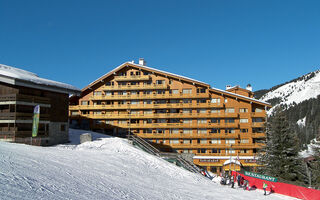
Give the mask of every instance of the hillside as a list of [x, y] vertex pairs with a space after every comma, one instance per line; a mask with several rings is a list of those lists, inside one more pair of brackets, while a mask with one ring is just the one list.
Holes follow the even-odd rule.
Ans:
[[274, 109], [280, 106], [284, 111], [291, 125], [296, 132], [299, 136], [301, 140], [301, 145], [307, 144], [313, 139], [320, 133], [320, 70], [317, 70], [282, 84], [273, 87], [269, 89], [256, 91], [255, 94], [255, 98], [258, 98], [259, 100], [266, 101], [272, 104], [273, 108], [269, 110], [268, 114], [270, 115]]
[[56, 147], [38, 147], [19, 144], [4, 143], [0, 141], [0, 199], [75, 199], [79, 200], [84, 199], [128, 199], [132, 200], [137, 199], [151, 199], [155, 200], [172, 199], [195, 199], [199, 200], [212, 199], [233, 199], [242, 200], [253, 199], [257, 200], [274, 199], [293, 199], [282, 195], [272, 194], [264, 197], [262, 190], [250, 191], [245, 191], [241, 189], [232, 189], [227, 186], [222, 186], [205, 178], [200, 175], [192, 173], [176, 166], [161, 159], [148, 154], [132, 146], [124, 139], [109, 137], [93, 133], [96, 141], [79, 144], [78, 136], [85, 131], [71, 130], [70, 134], [72, 140], [71, 144], [55, 146]]

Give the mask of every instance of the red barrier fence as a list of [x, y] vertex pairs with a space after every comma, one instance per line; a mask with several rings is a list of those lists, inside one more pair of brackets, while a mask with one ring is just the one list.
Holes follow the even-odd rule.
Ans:
[[236, 172], [233, 171], [232, 173], [235, 177], [239, 174], [245, 179], [249, 181], [250, 188], [251, 187], [255, 187], [259, 189], [263, 189], [262, 187], [264, 182], [268, 185], [267, 190], [268, 191], [272, 190], [275, 193], [281, 194], [301, 199], [308, 200], [320, 200], [320, 190], [317, 190], [303, 187], [285, 183], [268, 181], [256, 178], [247, 176], [243, 174]]

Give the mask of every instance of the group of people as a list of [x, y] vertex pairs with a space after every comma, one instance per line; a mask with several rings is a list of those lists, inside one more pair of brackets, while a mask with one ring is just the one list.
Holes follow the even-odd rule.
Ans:
[[[231, 185], [231, 188], [234, 188], [235, 180], [237, 183], [239, 188], [243, 188], [245, 190], [250, 190], [255, 188], [255, 186], [250, 187], [249, 181], [243, 177], [239, 174], [236, 177], [236, 178], [232, 175], [225, 174], [220, 177], [222, 177], [220, 183], [220, 184], [225, 185]], [[266, 190], [268, 186], [264, 181], [263, 184], [264, 195], [266, 195]]]

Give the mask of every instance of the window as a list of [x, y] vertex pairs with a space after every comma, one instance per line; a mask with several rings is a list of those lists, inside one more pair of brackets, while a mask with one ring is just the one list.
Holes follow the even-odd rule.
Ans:
[[113, 95], [113, 92], [109, 91], [106, 91], [105, 94], [106, 96], [110, 96]]
[[144, 76], [145, 75], [149, 75], [150, 73], [151, 72], [143, 71]]
[[89, 105], [89, 102], [87, 101], [81, 101], [81, 105]]
[[106, 120], [106, 122], [104, 123], [109, 124], [113, 124], [113, 120]]
[[211, 131], [211, 133], [220, 133], [220, 128], [212, 128]]
[[198, 124], [203, 124], [207, 123], [207, 119], [198, 119]]
[[187, 139], [184, 139], [183, 142], [183, 144], [191, 144], [191, 140]]
[[166, 100], [156, 100], [155, 103], [158, 104], [166, 104], [167, 103]]
[[198, 153], [206, 153], [206, 149], [198, 149]]
[[211, 103], [220, 103], [220, 99], [218, 98], [212, 98], [211, 101]]
[[183, 113], [192, 113], [192, 109], [183, 109]]
[[226, 139], [225, 142], [227, 144], [235, 144], [235, 139]]
[[170, 133], [173, 134], [178, 134], [179, 133], [179, 129], [170, 129]]
[[165, 130], [163, 129], [156, 129], [156, 133], [161, 134], [165, 132]]
[[[105, 85], [107, 86], [111, 86], [111, 82], [106, 82]], [[112, 83], [113, 83], [113, 82], [112, 81]]]
[[93, 114], [96, 115], [101, 115], [101, 111], [94, 111]]
[[248, 119], [242, 118], [241, 120], [240, 118], [240, 123], [248, 123]]
[[148, 86], [146, 85], [151, 85], [152, 83], [152, 81], [147, 81], [143, 82], [143, 85]]
[[224, 102], [227, 103], [228, 101], [227, 97], [226, 99], [225, 97]]
[[235, 154], [235, 150], [233, 149], [226, 149], [226, 154]]
[[130, 85], [137, 85], [137, 82], [130, 82]]
[[249, 143], [249, 139], [242, 139], [241, 138], [240, 143]]
[[101, 96], [102, 94], [102, 92], [100, 91], [94, 91], [93, 95], [96, 96]]
[[206, 99], [197, 99], [197, 103], [206, 103]]
[[210, 152], [215, 153], [220, 153], [220, 149], [214, 149], [216, 148], [210, 150], [212, 151]]
[[183, 129], [183, 134], [192, 134], [192, 129]]
[[207, 139], [200, 139], [200, 144], [207, 144]]
[[198, 108], [197, 113], [206, 113], [206, 109], [199, 109]]
[[233, 118], [226, 118], [225, 121], [225, 123], [235, 123], [235, 119]]
[[165, 90], [157, 90], [157, 94], [165, 94]]
[[144, 114], [152, 114], [153, 113], [152, 110], [144, 110]]
[[144, 91], [144, 94], [152, 94], [152, 91], [151, 90], [148, 90]]
[[119, 120], [118, 123], [121, 124], [127, 124], [128, 123], [127, 120]]
[[138, 104], [139, 104], [139, 100], [133, 100], [132, 99], [131, 104], [135, 104], [133, 105]]
[[248, 108], [240, 108], [239, 111], [241, 113], [247, 113], [248, 112]]
[[205, 93], [206, 91], [206, 89], [204, 88], [198, 88], [197, 91], [197, 93]]
[[192, 99], [183, 99], [183, 103], [192, 103]]
[[170, 94], [178, 94], [179, 92], [179, 90], [177, 89], [172, 89], [170, 92]]
[[170, 144], [179, 144], [179, 140], [177, 139], [172, 139], [171, 141], [170, 139]]
[[211, 142], [213, 144], [221, 144], [221, 139], [212, 139]]
[[264, 132], [263, 128], [252, 128], [252, 133], [263, 133]]
[[234, 113], [235, 111], [235, 109], [233, 108], [226, 108], [225, 111], [225, 113]]
[[145, 129], [144, 128], [143, 133], [152, 133], [152, 129]]
[[120, 91], [119, 90], [118, 95], [127, 95], [127, 92], [125, 91]]
[[183, 123], [187, 124], [191, 124], [192, 123], [192, 119], [183, 119]]
[[178, 99], [172, 99], [168, 101], [171, 103], [180, 103], [180, 100]]
[[166, 82], [163, 80], [156, 80], [156, 84], [158, 85], [162, 85]]
[[220, 118], [212, 118], [211, 121], [211, 123], [220, 123]]
[[240, 129], [240, 133], [248, 133], [248, 129]]
[[247, 150], [246, 149], [242, 149], [241, 151], [240, 149], [240, 153], [247, 153]]
[[142, 123], [147, 124], [151, 124], [152, 123], [152, 119], [146, 119], [142, 121], [144, 122]]
[[211, 111], [211, 113], [220, 113], [221, 109], [216, 108], [212, 108]]
[[144, 102], [143, 100], [144, 104], [152, 104], [152, 100], [144, 100]]
[[183, 89], [182, 92], [184, 94], [191, 94], [192, 93], [192, 89]]
[[131, 95], [138, 95], [140, 93], [137, 91], [131, 91]]
[[227, 128], [226, 130], [225, 128], [225, 133], [235, 133], [235, 129], [233, 128]]
[[252, 118], [252, 122], [263, 122], [264, 120], [264, 118]]
[[192, 153], [192, 150], [186, 149], [185, 150], [184, 148], [183, 153]]
[[256, 112], [262, 112], [264, 110], [260, 108], [256, 108], [255, 111]]
[[207, 129], [198, 129], [198, 134], [206, 134], [207, 133]]

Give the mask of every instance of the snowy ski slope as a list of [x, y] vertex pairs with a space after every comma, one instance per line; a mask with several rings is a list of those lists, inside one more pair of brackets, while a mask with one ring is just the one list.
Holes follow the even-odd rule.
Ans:
[[159, 158], [153, 156], [133, 147], [124, 139], [109, 137], [93, 133], [95, 141], [79, 144], [79, 135], [88, 131], [70, 130], [71, 144], [48, 147], [40, 147], [0, 142], [0, 199], [66, 199], [84, 200], [91, 199], [98, 199], [111, 200], [115, 199], [160, 200], [176, 199], [180, 200], [233, 199], [242, 200], [289, 199], [293, 198], [275, 194], [264, 196], [262, 190], [250, 191], [244, 191], [240, 189], [232, 189], [227, 186], [223, 186], [199, 175], [178, 167]]

